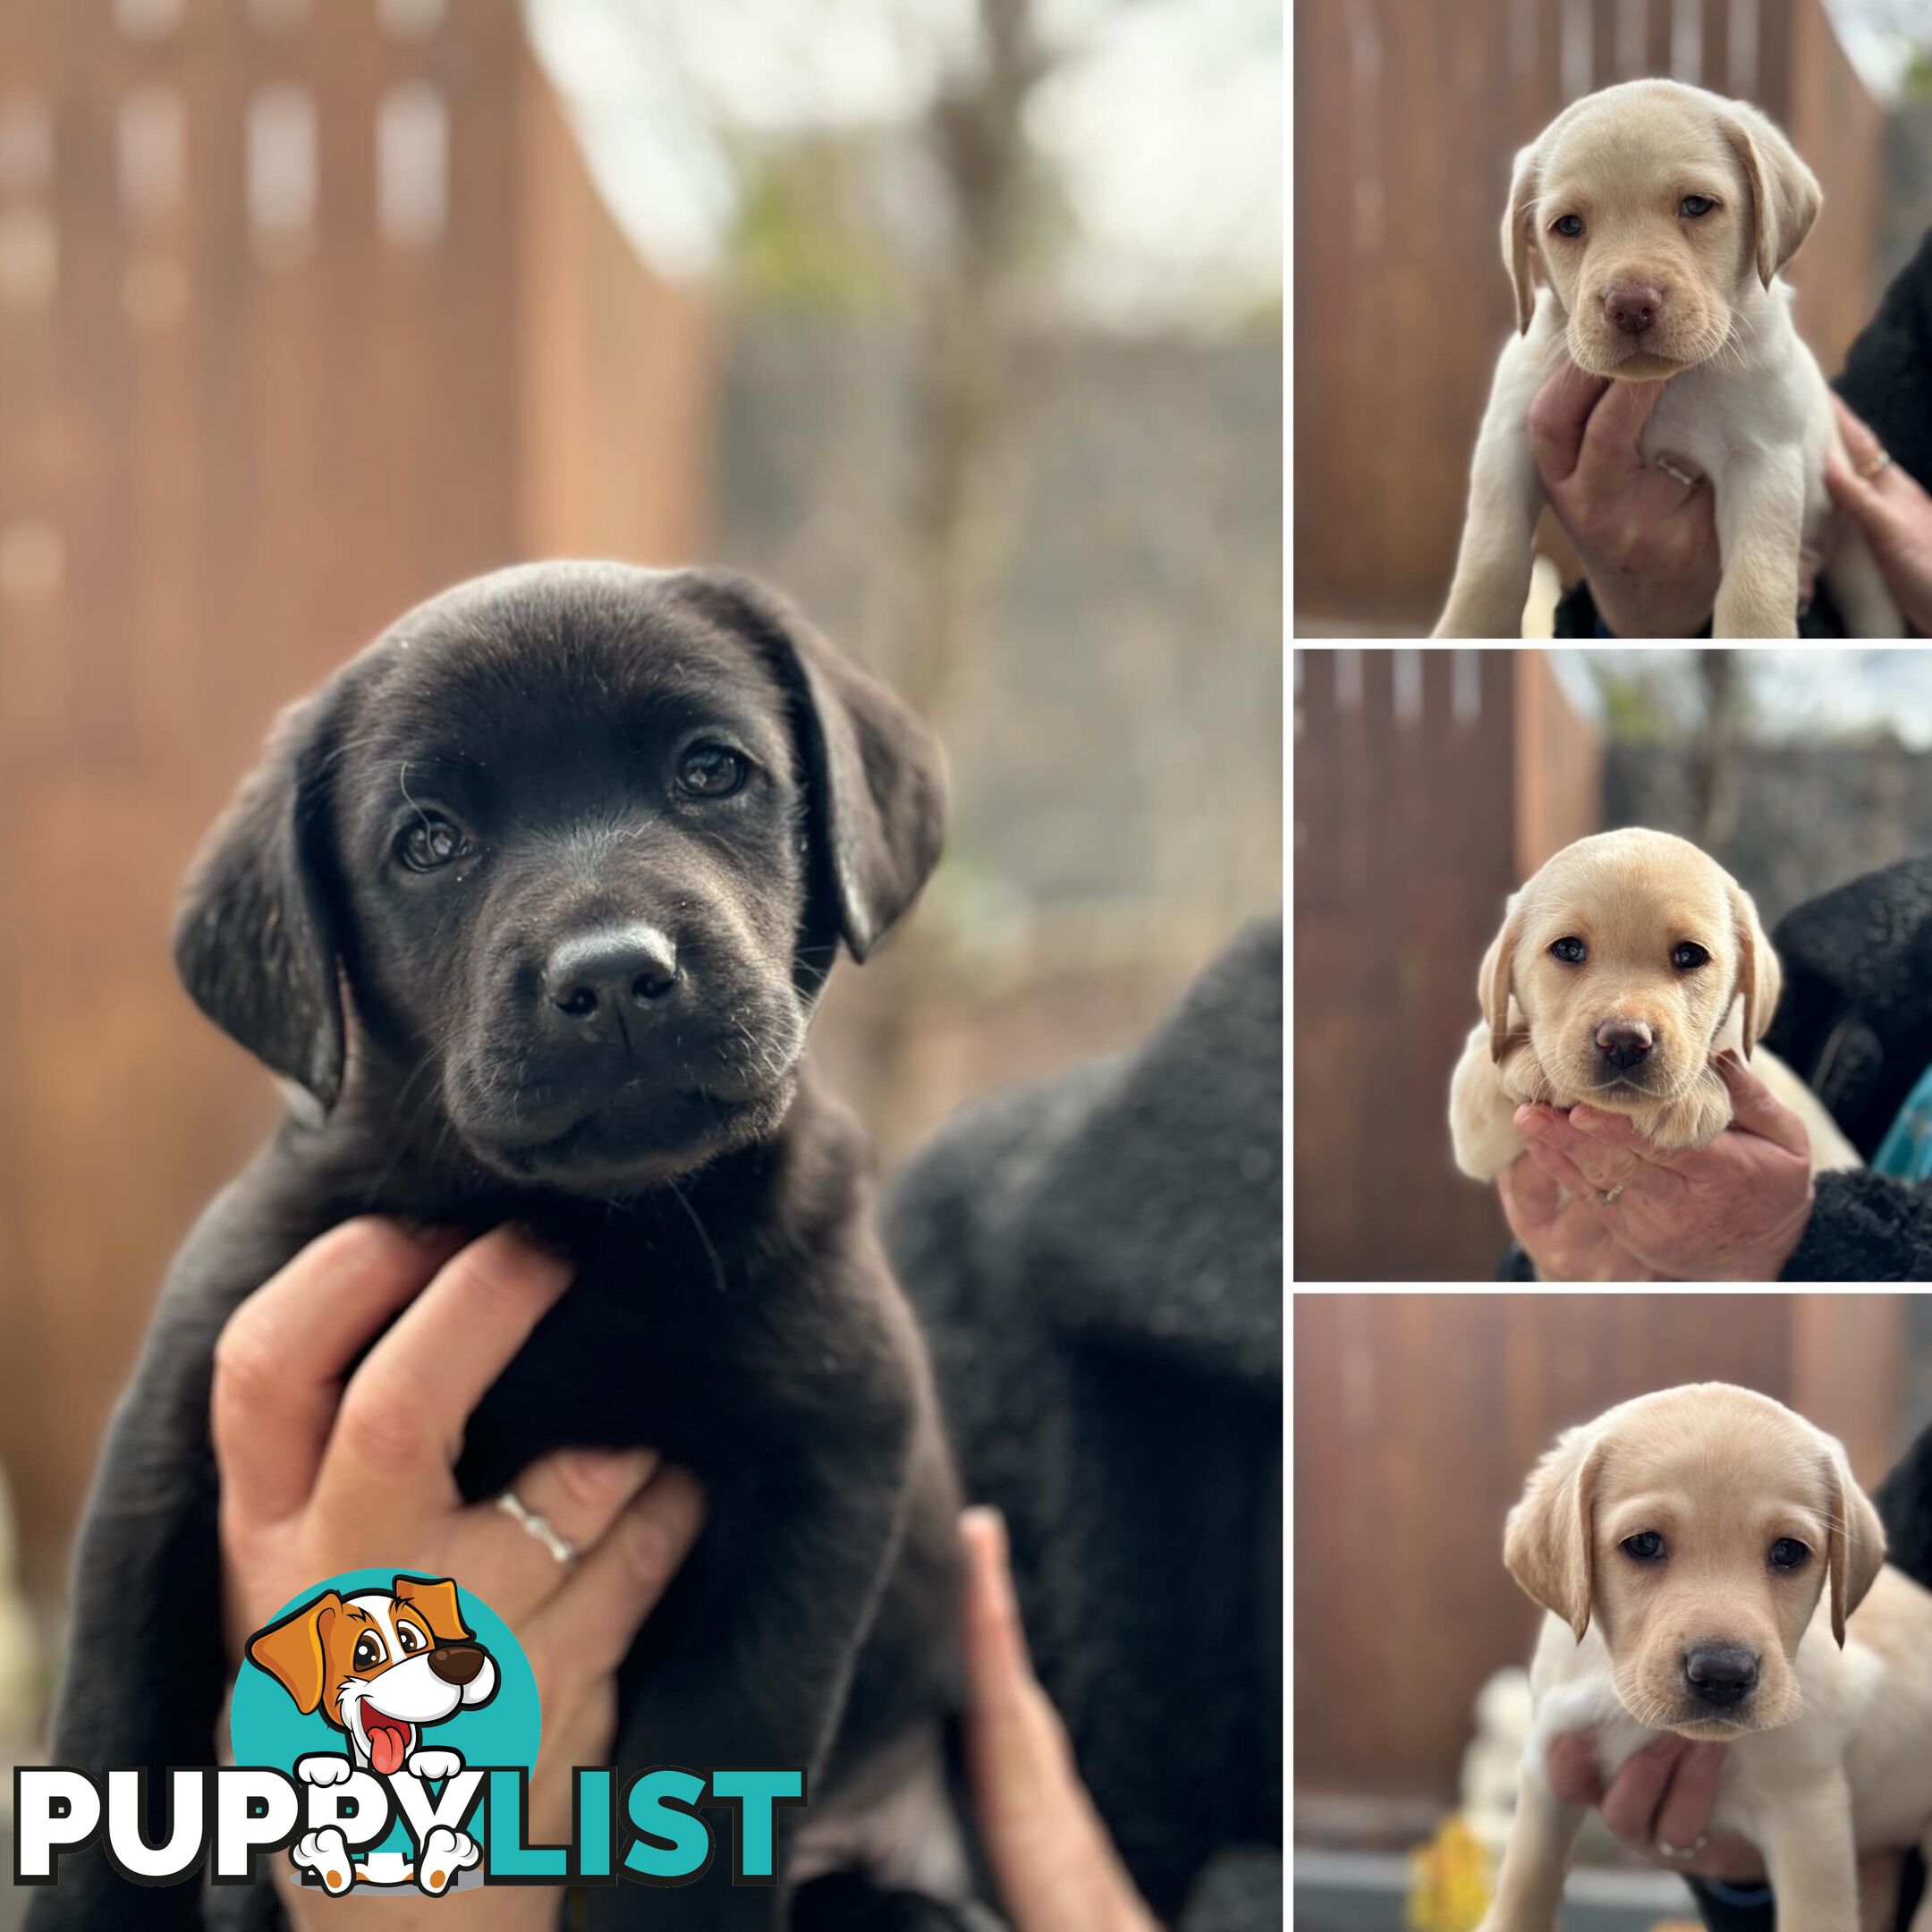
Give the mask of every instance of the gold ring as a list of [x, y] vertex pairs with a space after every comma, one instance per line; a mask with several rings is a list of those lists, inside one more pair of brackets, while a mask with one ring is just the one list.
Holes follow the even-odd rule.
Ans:
[[1868, 480], [1873, 479], [1891, 465], [1894, 460], [1890, 451], [1880, 447], [1876, 454], [1866, 463], [1860, 466], [1859, 475]]
[[1618, 1183], [1610, 1189], [1602, 1191], [1600, 1198], [1602, 1204], [1606, 1207], [1614, 1204], [1624, 1191], [1625, 1183]]

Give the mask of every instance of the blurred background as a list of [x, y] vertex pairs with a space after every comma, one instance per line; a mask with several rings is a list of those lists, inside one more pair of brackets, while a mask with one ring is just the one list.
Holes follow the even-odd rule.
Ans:
[[[1405, 0], [1303, 0], [1294, 8], [1296, 635], [1422, 635], [1436, 619], [1450, 580], [1477, 426], [1514, 310], [1498, 239], [1513, 156], [1573, 98], [1621, 80], [1662, 75], [1757, 103], [1782, 124], [1822, 182], [1825, 212], [1791, 267], [1798, 325], [1828, 377], [1932, 222], [1932, 10], [1920, 0], [1467, 0], [1433, 8]], [[1546, 514], [1538, 544], [1549, 559], [1530, 608], [1545, 636], [1557, 589], [1581, 571]]]
[[[1502, 1565], [1503, 1522], [1534, 1462], [1557, 1433], [1638, 1394], [1700, 1379], [1730, 1380], [1782, 1400], [1844, 1441], [1855, 1475], [1869, 1489], [1932, 1417], [1932, 1299], [1908, 1296], [1739, 1294], [1297, 1295], [1294, 1300], [1295, 1924], [1308, 1931], [1468, 1932], [1478, 1924], [1513, 1797], [1527, 1705], [1526, 1668], [1541, 1614]], [[1623, 1932], [1696, 1919], [1680, 1879], [1652, 1868], [1636, 1868], [1593, 1826], [1567, 1889], [1564, 1932]]]
[[1478, 1187], [1453, 1168], [1446, 1114], [1450, 1076], [1478, 1013], [1477, 968], [1513, 891], [1555, 852], [1587, 834], [1633, 824], [1680, 834], [1713, 854], [1752, 894], [1767, 929], [1799, 902], [1851, 878], [1932, 847], [1932, 652], [1918, 649], [1310, 649], [1294, 653], [1294, 1264], [1297, 1281], [1492, 1279], [1509, 1237], [1492, 1188]]
[[888, 1163], [978, 1091], [1129, 1044], [1246, 919], [1281, 902], [1280, 12], [1264, 0], [0, 0], [0, 1455], [14, 1522], [0, 1508], [0, 1748], [34, 1752], [72, 1533], [97, 1443], [170, 1251], [276, 1111], [268, 1080], [191, 1011], [167, 958], [171, 906], [185, 861], [275, 714], [419, 598], [479, 570], [549, 554], [728, 562], [775, 580], [935, 722], [953, 760], [956, 818], [947, 861], [913, 922], [856, 986], [836, 975], [818, 1036], [835, 1081], [865, 1113]]

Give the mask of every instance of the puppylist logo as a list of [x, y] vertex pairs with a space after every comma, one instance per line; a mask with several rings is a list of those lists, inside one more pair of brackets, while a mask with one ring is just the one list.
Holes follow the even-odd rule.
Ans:
[[[529, 1783], [542, 1731], [535, 1677], [513, 1633], [488, 1606], [450, 1579], [369, 1570], [335, 1576], [293, 1600], [249, 1639], [231, 1706], [232, 1767], [114, 1767], [97, 1775], [69, 1767], [20, 1767], [14, 1775], [14, 1884], [57, 1885], [61, 1859], [97, 1841], [122, 1876], [146, 1885], [184, 1883], [208, 1865], [214, 1884], [250, 1883], [258, 1854], [285, 1854], [300, 1883], [328, 1892], [438, 1895], [479, 1884], [684, 1885], [704, 1875], [727, 1838], [733, 1884], [773, 1883], [777, 1809], [805, 1802], [802, 1770], [657, 1767], [623, 1780], [609, 1767], [574, 1769], [572, 1838], [563, 1846], [529, 1842]], [[148, 1837], [149, 1778], [168, 1780], [165, 1839]], [[700, 1807], [728, 1812], [729, 1829], [714, 1826]]]

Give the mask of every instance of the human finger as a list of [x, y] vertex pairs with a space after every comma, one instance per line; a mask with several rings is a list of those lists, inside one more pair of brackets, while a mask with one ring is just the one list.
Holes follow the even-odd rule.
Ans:
[[1833, 409], [1853, 469], [1862, 477], [1884, 454], [1884, 445], [1877, 433], [1834, 391], [1830, 395]]
[[1798, 1114], [1775, 1097], [1767, 1086], [1748, 1068], [1739, 1055], [1727, 1051], [1718, 1055], [1714, 1063], [1733, 1100], [1733, 1125], [1772, 1142], [1795, 1156], [1809, 1157], [1809, 1132]]
[[1615, 477], [1632, 469], [1646, 467], [1640, 448], [1640, 440], [1665, 386], [1661, 382], [1614, 382], [1586, 425], [1577, 464], [1578, 478], [1587, 484]]
[[603, 1450], [575, 1447], [555, 1452], [528, 1467], [504, 1496], [471, 1505], [462, 1532], [464, 1544], [478, 1552], [470, 1564], [487, 1563], [492, 1574], [501, 1577], [493, 1604], [513, 1621], [549, 1597], [563, 1583], [567, 1572], [549, 1537], [580, 1555], [597, 1544], [659, 1468], [659, 1456], [650, 1449]]
[[1561, 1184], [1530, 1158], [1520, 1158], [1496, 1175], [1496, 1184], [1507, 1208], [1513, 1205], [1515, 1216], [1533, 1229], [1546, 1224], [1559, 1215], [1564, 1204]]
[[1591, 1809], [1600, 1805], [1605, 1792], [1593, 1739], [1589, 1733], [1563, 1733], [1551, 1740], [1546, 1752], [1546, 1768], [1550, 1787], [1560, 1801]]
[[1698, 1742], [1690, 1744], [1677, 1760], [1674, 1774], [1654, 1815], [1653, 1837], [1660, 1852], [1689, 1852], [1707, 1834], [1724, 1754], [1723, 1744]]
[[599, 1542], [582, 1555], [555, 1594], [525, 1622], [525, 1646], [587, 1681], [614, 1672], [631, 1648], [637, 1631], [657, 1605], [697, 1540], [705, 1519], [705, 1498], [694, 1476], [678, 1465], [663, 1465], [631, 1500]]
[[386, 1507], [419, 1506], [427, 1480], [445, 1487], [470, 1413], [571, 1282], [572, 1265], [513, 1228], [501, 1227], [469, 1244], [443, 1267], [366, 1357], [349, 1382], [318, 1480], [317, 1500], [364, 1516]]
[[226, 1506], [277, 1521], [298, 1511], [312, 1491], [350, 1363], [396, 1311], [422, 1292], [462, 1240], [453, 1232], [418, 1233], [391, 1220], [367, 1216], [342, 1224], [313, 1241], [234, 1310], [216, 1343], [209, 1419]]
[[1574, 472], [1588, 421], [1609, 384], [1609, 378], [1589, 374], [1566, 360], [1541, 386], [1533, 399], [1529, 418], [1530, 442], [1533, 458], [1546, 484], [1559, 485]]
[[968, 1569], [962, 1633], [968, 1675], [967, 1754], [981, 1838], [1014, 1932], [1156, 1932], [1154, 1920], [1137, 1894], [1078, 1775], [1064, 1729], [1031, 1670], [1012, 1586], [1004, 1523], [995, 1511], [966, 1511], [959, 1526]]
[[1648, 1852], [1655, 1842], [1655, 1822], [1681, 1758], [1689, 1749], [1689, 1742], [1674, 1733], [1665, 1733], [1626, 1760], [1611, 1780], [1598, 1808], [1606, 1826], [1621, 1841]]

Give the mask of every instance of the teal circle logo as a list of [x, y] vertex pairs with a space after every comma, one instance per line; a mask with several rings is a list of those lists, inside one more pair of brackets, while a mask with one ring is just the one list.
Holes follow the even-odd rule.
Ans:
[[[305, 1832], [289, 1853], [306, 1883], [338, 1892], [396, 1886], [437, 1892], [476, 1879], [487, 1835], [487, 1797], [457, 1821], [445, 1801], [467, 1767], [530, 1770], [537, 1759], [542, 1724], [534, 1674], [511, 1628], [485, 1601], [450, 1579], [389, 1569], [361, 1569], [326, 1579], [288, 1602], [248, 1640], [232, 1700], [230, 1733], [235, 1764], [281, 1770], [310, 1788], [311, 1798], [348, 1816]], [[425, 1818], [440, 1802], [445, 1815], [434, 1827], [411, 1831], [410, 1818]], [[372, 1837], [383, 1805], [388, 1806], [389, 1830]]]

